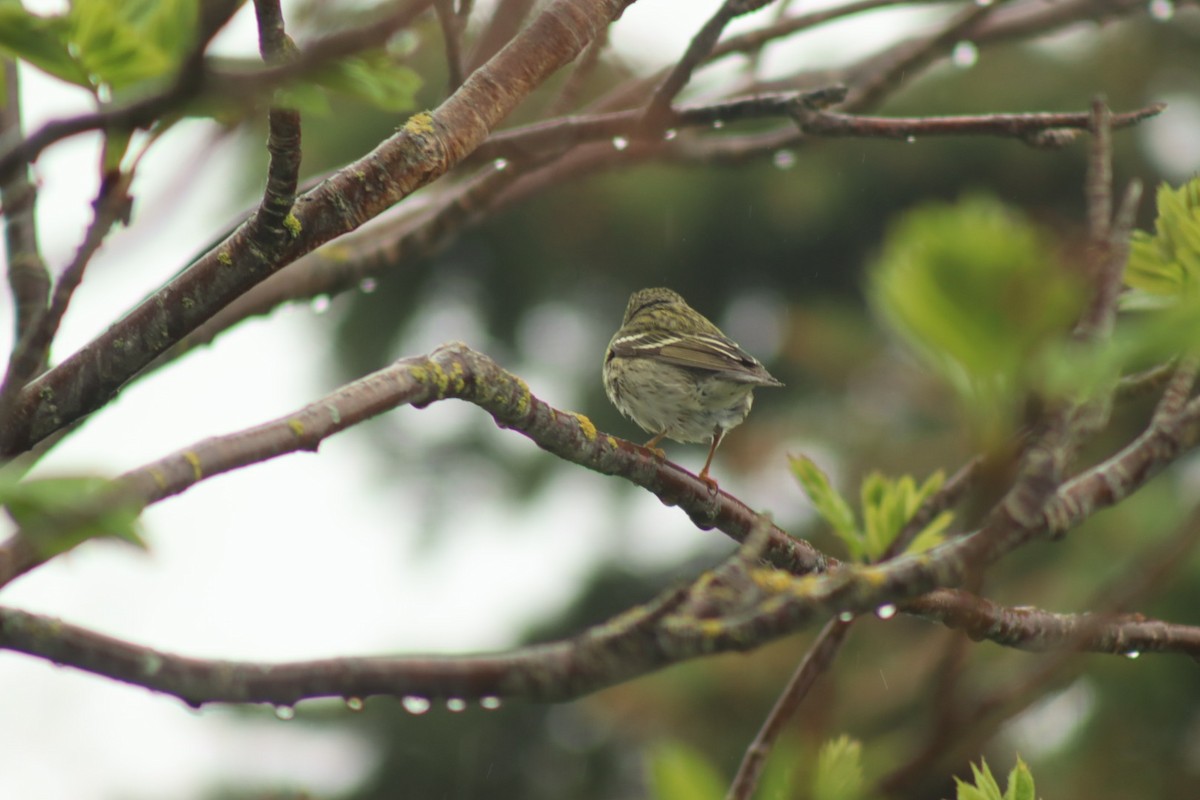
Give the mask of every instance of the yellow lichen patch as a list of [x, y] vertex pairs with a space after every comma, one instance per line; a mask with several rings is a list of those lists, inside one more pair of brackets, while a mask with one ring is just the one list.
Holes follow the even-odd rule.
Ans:
[[298, 237], [302, 231], [302, 225], [298, 218], [293, 214], [290, 213], [284, 218], [283, 223], [284, 226], [293, 238]]
[[718, 619], [706, 619], [701, 621], [697, 627], [701, 635], [707, 638], [714, 638], [722, 634], [725, 629], [724, 623]]
[[518, 416], [523, 416], [528, 413], [532, 403], [532, 395], [527, 384], [519, 378], [515, 378], [513, 382], [517, 385], [518, 394], [515, 401], [515, 411]]
[[764, 599], [758, 606], [759, 612], [765, 614], [773, 614], [782, 610], [787, 602], [787, 598], [780, 595], [774, 595]]
[[167, 486], [167, 479], [164, 473], [160, 469], [154, 468], [149, 471], [149, 473], [152, 479], [160, 490], [166, 490]]
[[455, 392], [460, 394], [464, 391], [466, 386], [465, 375], [465, 370], [460, 362], [456, 361], [452, 364], [451, 375]]
[[575, 420], [576, 419], [585, 438], [589, 442], [595, 442], [597, 438], [597, 430], [595, 426], [587, 416], [579, 413], [574, 413]]
[[439, 398], [445, 397], [450, 383], [450, 378], [440, 364], [436, 362], [430, 361], [429, 378], [437, 388]]
[[305, 432], [305, 428], [302, 422], [293, 419], [288, 421], [288, 426], [293, 433], [298, 438], [302, 438]]
[[227, 250], [220, 250], [217, 255], [218, 262], [225, 266], [230, 266], [234, 263], [232, 257]]
[[887, 572], [877, 567], [871, 566], [865, 566], [856, 570], [856, 575], [860, 578], [862, 582], [874, 587], [880, 587], [887, 581]]
[[198, 455], [191, 451], [187, 451], [182, 455], [192, 467], [194, 479], [198, 481], [203, 479], [202, 463]]
[[617, 438], [609, 434], [606, 438], [607, 443], [611, 448], [615, 450], [619, 447]]
[[751, 574], [752, 580], [757, 587], [767, 591], [777, 593], [787, 591], [796, 579], [791, 575], [780, 570], [766, 569], [756, 569]]
[[423, 111], [413, 115], [407, 121], [403, 127], [404, 132], [411, 135], [426, 135], [434, 133], [433, 120], [431, 113], [427, 111]]

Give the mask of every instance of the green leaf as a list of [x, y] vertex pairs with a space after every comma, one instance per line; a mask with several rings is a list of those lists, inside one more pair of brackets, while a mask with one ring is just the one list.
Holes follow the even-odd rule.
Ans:
[[680, 742], [664, 742], [655, 746], [648, 756], [649, 781], [652, 795], [657, 800], [721, 800], [725, 793], [725, 783], [710, 763], [694, 749]]
[[853, 512], [842, 496], [832, 486], [828, 478], [810, 457], [802, 456], [789, 456], [791, 470], [809, 499], [817, 511], [833, 528], [836, 534], [852, 548], [861, 549], [861, 539]]
[[422, 80], [415, 70], [395, 62], [384, 50], [376, 50], [335, 62], [329, 69], [321, 72], [316, 79], [317, 84], [359, 99], [381, 110], [395, 112], [409, 110], [415, 106], [416, 93], [421, 88]]
[[42, 17], [28, 12], [15, 0], [7, 0], [0, 4], [0, 52], [21, 60], [55, 77], [77, 86], [92, 87], [87, 72], [71, 54], [68, 46], [70, 26], [63, 16]]
[[[861, 498], [864, 523], [864, 549], [867, 560], [876, 561], [882, 558], [900, 533], [929, 497], [939, 490], [944, 483], [944, 473], [940, 470], [930, 475], [919, 488], [912, 477], [906, 475], [894, 480], [875, 472], [868, 475], [862, 486]], [[915, 538], [907, 550], [917, 551], [931, 547], [939, 543], [953, 516], [949, 511], [937, 515]]]
[[1008, 775], [1007, 784], [1004, 800], [1037, 800], [1032, 774], [1025, 763], [1018, 756], [1016, 764]]
[[71, 42], [80, 62], [95, 84], [118, 90], [149, 79], [164, 78], [175, 71], [195, 36], [197, 17], [197, 0], [74, 0], [68, 15], [71, 25]]
[[783, 734], [776, 742], [762, 771], [755, 796], [761, 800], [782, 800], [798, 796], [799, 759], [796, 755], [804, 752], [807, 747], [796, 734]]
[[1038, 388], [1037, 355], [1067, 336], [1087, 295], [1078, 277], [1058, 263], [1049, 241], [1027, 221], [993, 199], [973, 195], [954, 205], [929, 205], [909, 211], [890, 227], [880, 256], [869, 275], [869, 290], [874, 306], [889, 325], [958, 393], [963, 406], [986, 441], [1007, 439], [1028, 391]]
[[135, 501], [121, 500], [115, 495], [105, 497], [114, 485], [109, 479], [93, 476], [73, 476], [11, 483], [0, 483], [0, 503], [44, 559], [72, 549], [87, 540], [100, 537], [118, 538], [144, 549], [146, 545], [138, 531], [136, 523], [143, 506]]
[[862, 753], [861, 743], [844, 735], [837, 739], [827, 742], [822, 746], [818, 757], [817, 770], [814, 778], [812, 796], [813, 800], [859, 800], [865, 796], [866, 792], [861, 760]]
[[1129, 286], [1147, 294], [1172, 297], [1187, 294], [1195, 294], [1200, 287], [1200, 177], [1174, 189], [1165, 183], [1159, 186], [1156, 197], [1158, 214], [1153, 235], [1137, 230], [1131, 235], [1129, 260], [1125, 274], [1125, 282]]
[[1033, 778], [1027, 766], [1018, 758], [1017, 763], [1009, 774], [1006, 791], [1002, 794], [997, 782], [985, 760], [982, 760], [980, 766], [971, 765], [973, 775], [974, 785], [967, 783], [956, 777], [957, 800], [1036, 800]]

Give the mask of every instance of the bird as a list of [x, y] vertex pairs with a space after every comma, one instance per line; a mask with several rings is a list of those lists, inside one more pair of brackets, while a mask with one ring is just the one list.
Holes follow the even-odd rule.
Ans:
[[726, 433], [744, 421], [752, 406], [754, 388], [784, 386], [765, 367], [684, 300], [677, 292], [667, 288], [644, 288], [631, 294], [622, 323], [608, 344], [603, 367], [603, 382], [608, 399], [626, 417], [652, 436], [645, 446], [653, 450], [664, 437], [682, 443], [711, 442], [707, 458], [697, 477], [715, 489], [718, 483], [708, 475], [716, 450]]

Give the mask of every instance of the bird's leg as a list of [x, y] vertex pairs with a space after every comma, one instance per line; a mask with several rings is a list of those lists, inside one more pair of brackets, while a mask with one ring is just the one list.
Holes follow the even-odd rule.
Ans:
[[657, 445], [665, 436], [667, 432], [663, 431], [655, 436], [644, 445], [647, 449], [654, 451], [657, 456], [665, 459], [665, 451], [657, 447]]
[[708, 473], [716, 451], [723, 437], [724, 432], [720, 426], [715, 426], [710, 449], [706, 461], [698, 477], [715, 491], [718, 487], [717, 481], [709, 477]]

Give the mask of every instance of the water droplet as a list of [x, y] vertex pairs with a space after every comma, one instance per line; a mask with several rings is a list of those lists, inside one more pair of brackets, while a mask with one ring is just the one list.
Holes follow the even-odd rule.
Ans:
[[501, 707], [501, 698], [494, 696], [485, 696], [480, 699], [480, 706], [486, 710], [495, 710]]
[[796, 160], [796, 156], [794, 152], [790, 150], [783, 149], [775, 152], [773, 156], [773, 163], [776, 168], [783, 170], [790, 169], [795, 166]]
[[1124, 653], [1124, 656], [1129, 659], [1136, 659], [1140, 657], [1140, 651], [1136, 650], [1131, 650]]
[[368, 277], [369, 278], [363, 278], [359, 283], [359, 289], [365, 294], [370, 294], [376, 291], [378, 285], [376, 279]]
[[878, 618], [882, 620], [886, 620], [894, 617], [897, 612], [897, 609], [895, 605], [890, 603], [885, 603], [876, 608], [875, 613]]
[[850, 611], [844, 611], [838, 614], [838, 618], [841, 622], [848, 623], [854, 620], [854, 613]]
[[715, 129], [722, 129], [725, 125], [724, 121], [719, 119], [712, 122], [712, 127]]
[[1150, 16], [1157, 21], [1166, 21], [1171, 19], [1174, 15], [1175, 11], [1175, 7], [1172, 0], [1150, 0], [1148, 8]]
[[905, 139], [906, 143], [910, 144], [915, 143], [916, 139], [917, 138], [913, 135], [908, 135]]
[[954, 65], [961, 69], [966, 69], [975, 65], [978, 60], [978, 48], [973, 42], [964, 40], [957, 43], [952, 50], [951, 60]]
[[401, 701], [402, 707], [411, 714], [416, 715], [421, 715], [429, 711], [431, 704], [427, 698], [419, 696], [404, 696]]
[[280, 705], [275, 707], [274, 711], [275, 715], [279, 720], [286, 721], [293, 719], [295, 715], [295, 711], [292, 706], [284, 705]]
[[989, 6], [993, 4], [994, 0], [975, 0], [976, 5], [983, 7]]
[[504, 158], [498, 158], [493, 161], [493, 166], [496, 171], [503, 171], [507, 169], [509, 165], [509, 161]]
[[310, 305], [313, 312], [317, 314], [323, 314], [329, 309], [331, 302], [330, 296], [322, 294], [313, 298]]
[[620, 136], [615, 136], [612, 140], [612, 144], [616, 150], [621, 151], [625, 150], [629, 146], [629, 141], [626, 137]]
[[678, 135], [678, 131], [674, 128], [670, 128], [665, 131], [663, 135], [664, 140], [670, 141], [675, 139]]
[[453, 713], [459, 713], [465, 710], [467, 706], [466, 701], [460, 698], [449, 698], [446, 702], [446, 706], [447, 710]]
[[363, 710], [365, 705], [363, 699], [359, 697], [352, 696], [345, 698], [345, 702], [347, 709], [353, 712], [359, 712]]

